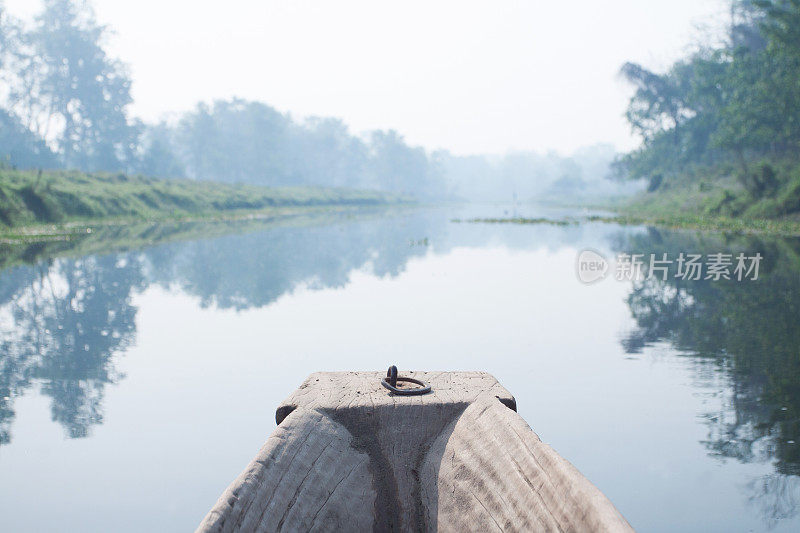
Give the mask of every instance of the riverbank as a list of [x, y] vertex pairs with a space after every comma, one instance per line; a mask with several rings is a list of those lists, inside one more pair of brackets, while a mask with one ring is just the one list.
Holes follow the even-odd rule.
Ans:
[[89, 174], [73, 171], [23, 171], [0, 169], [0, 240], [8, 242], [63, 239], [76, 234], [91, 232], [93, 227], [123, 225], [134, 223], [220, 221], [273, 217], [305, 210], [317, 210], [330, 208], [365, 207], [409, 203], [408, 199], [394, 194], [371, 191], [309, 187], [264, 187], [182, 179], [161, 179], [121, 174]]
[[602, 207], [617, 214], [610, 217], [595, 217], [595, 219], [626, 224], [648, 224], [660, 226], [718, 231], [800, 236], [800, 174], [784, 169], [778, 174], [767, 164], [753, 169], [748, 181], [732, 174], [690, 174], [661, 185], [654, 190], [641, 193], [627, 200]]
[[625, 225], [644, 225], [675, 229], [690, 229], [713, 232], [744, 234], [758, 234], [780, 236], [800, 236], [800, 219], [784, 217], [771, 219], [763, 218], [736, 218], [720, 215], [694, 213], [690, 211], [672, 211], [654, 206], [661, 200], [645, 201], [637, 199], [623, 203], [608, 205], [593, 205], [592, 208], [613, 213], [608, 215], [591, 215], [559, 219], [545, 218], [525, 218], [521, 217], [456, 219], [450, 221], [454, 223], [544, 225], [565, 226], [591, 222], [611, 223]]
[[625, 225], [645, 225], [675, 229], [693, 229], [705, 231], [744, 234], [759, 234], [781, 236], [800, 236], [800, 221], [788, 219], [736, 219], [719, 216], [698, 215], [689, 213], [676, 213], [667, 215], [641, 214], [626, 213], [624, 209], [620, 209], [619, 214], [611, 216], [593, 216], [587, 217], [588, 221], [615, 223]]
[[643, 224], [656, 226], [750, 234], [767, 234], [785, 236], [800, 236], [800, 163], [786, 158], [748, 163], [746, 169], [728, 162], [710, 166], [688, 166], [683, 172], [666, 175], [654, 174], [650, 179], [646, 190], [632, 197], [591, 207], [613, 212], [611, 216], [591, 217], [592, 220], [625, 224]]

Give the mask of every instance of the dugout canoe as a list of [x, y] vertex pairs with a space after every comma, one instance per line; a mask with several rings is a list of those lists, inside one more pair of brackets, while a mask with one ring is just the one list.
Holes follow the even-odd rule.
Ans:
[[411, 372], [406, 375], [429, 383], [433, 391], [419, 396], [396, 395], [381, 385], [381, 372], [314, 373], [276, 409], [277, 427], [251, 463], [225, 491], [198, 527], [199, 532], [272, 531], [632, 531], [631, 527], [604, 494], [548, 445], [544, 444], [516, 412], [516, 399], [489, 374], [481, 372]]

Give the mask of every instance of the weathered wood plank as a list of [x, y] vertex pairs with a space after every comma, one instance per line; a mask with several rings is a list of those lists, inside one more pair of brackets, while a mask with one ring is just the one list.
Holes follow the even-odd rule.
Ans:
[[479, 372], [411, 373], [406, 374], [430, 382], [434, 392], [423, 396], [394, 396], [380, 386], [381, 373], [374, 372], [314, 373], [276, 410], [277, 428], [245, 471], [231, 484], [197, 530], [207, 532], [250, 531], [495, 531], [630, 531], [630, 526], [602, 493], [534, 433], [515, 411], [515, 399], [491, 375]]

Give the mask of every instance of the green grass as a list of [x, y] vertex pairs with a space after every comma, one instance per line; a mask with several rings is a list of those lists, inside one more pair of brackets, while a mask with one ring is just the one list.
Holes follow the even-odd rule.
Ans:
[[767, 207], [768, 199], [751, 204], [747, 209], [747, 213], [735, 215], [713, 209], [717, 200], [712, 196], [692, 195], [690, 190], [642, 194], [630, 201], [610, 207], [618, 215], [610, 217], [589, 217], [589, 220], [621, 223], [622, 224], [646, 224], [676, 228], [683, 228], [740, 233], [753, 233], [792, 236], [800, 235], [800, 219], [795, 215], [773, 216], [775, 212]]
[[[754, 164], [749, 170], [748, 179], [742, 179], [743, 172], [739, 170], [709, 169], [706, 173], [695, 171], [682, 176], [673, 178], [653, 192], [642, 193], [629, 200], [605, 207], [616, 212], [618, 216], [608, 217], [595, 217], [595, 220], [610, 221], [625, 224], [647, 224], [677, 228], [688, 228], [739, 233], [759, 233], [792, 236], [800, 235], [800, 167], [790, 161]], [[776, 176], [771, 186], [757, 191], [754, 183], [768, 165]]]
[[624, 225], [647, 225], [678, 229], [695, 229], [705, 231], [744, 234], [765, 234], [785, 236], [800, 236], [800, 219], [784, 218], [737, 218], [721, 215], [697, 214], [690, 211], [672, 210], [678, 201], [677, 199], [655, 195], [644, 202], [640, 199], [626, 204], [614, 206], [595, 206], [606, 210], [618, 211], [617, 215], [606, 216], [596, 215], [575, 218], [569, 217], [562, 219], [510, 217], [506, 218], [490, 218], [452, 219], [454, 223], [508, 224], [568, 226], [588, 222], [614, 223]]
[[785, 236], [800, 236], [800, 221], [788, 219], [752, 219], [732, 218], [715, 215], [700, 215], [688, 213], [676, 213], [667, 215], [647, 214], [638, 215], [626, 213], [615, 216], [593, 216], [587, 217], [587, 221], [614, 223], [625, 225], [648, 225], [664, 227], [675, 229], [696, 229], [706, 231], [747, 234], [761, 234]]
[[87, 223], [106, 225], [148, 221], [189, 220], [251, 217], [284, 211], [327, 206], [373, 206], [407, 202], [407, 198], [382, 192], [310, 187], [282, 187], [272, 188], [238, 184], [229, 184], [183, 179], [162, 179], [106, 173], [89, 174], [73, 171], [41, 172], [0, 169], [0, 238], [25, 238], [50, 237], [82, 231]]

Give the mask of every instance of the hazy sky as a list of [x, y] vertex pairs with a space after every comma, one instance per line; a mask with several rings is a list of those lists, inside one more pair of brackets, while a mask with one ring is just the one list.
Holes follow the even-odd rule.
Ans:
[[[198, 101], [236, 96], [263, 101], [299, 117], [310, 115], [341, 116], [356, 132], [377, 128], [398, 130], [411, 142], [431, 149], [445, 148], [457, 153], [500, 153], [514, 149], [569, 152], [582, 145], [609, 141], [624, 149], [636, 144], [622, 116], [631, 90], [616, 75], [622, 63], [631, 59], [655, 67], [666, 65], [694, 42], [704, 26], [723, 23], [725, 10], [721, 0], [647, 0], [477, 1], [283, 0], [226, 0], [220, 3], [191, 0], [93, 0], [98, 19], [116, 31], [109, 41], [110, 52], [130, 65], [133, 77], [134, 114], [153, 122], [169, 112], [188, 110]], [[41, 6], [39, 0], [6, 0], [7, 9], [18, 16], [29, 16]]]

